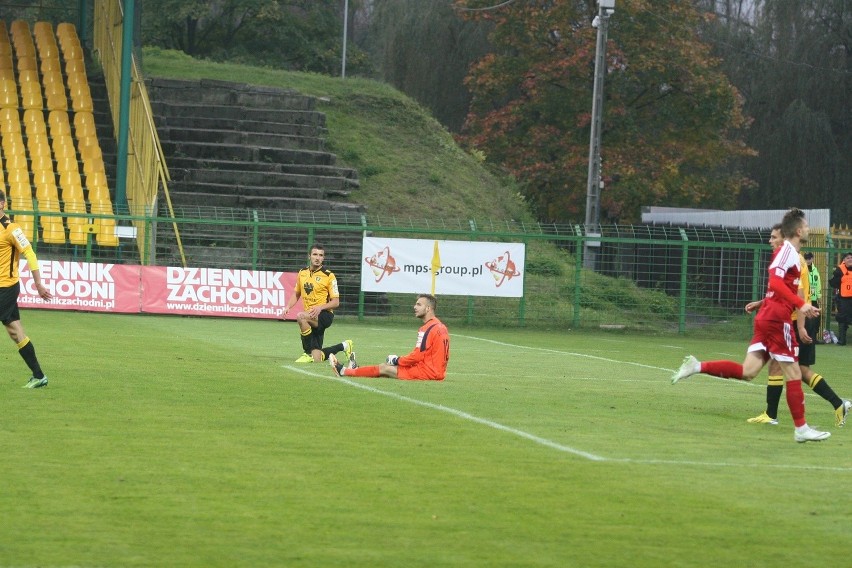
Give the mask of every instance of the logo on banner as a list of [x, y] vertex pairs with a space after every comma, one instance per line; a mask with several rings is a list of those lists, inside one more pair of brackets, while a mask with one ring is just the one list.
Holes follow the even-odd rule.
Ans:
[[485, 267], [490, 271], [496, 283], [496, 287], [500, 287], [505, 281], [521, 274], [516, 268], [515, 262], [511, 260], [510, 252], [506, 251], [505, 253], [490, 261], [485, 263]]
[[373, 273], [376, 278], [376, 282], [380, 282], [385, 275], [390, 275], [401, 270], [396, 264], [396, 261], [390, 253], [390, 247], [386, 246], [374, 254], [370, 257], [365, 257], [365, 261], [370, 267]]

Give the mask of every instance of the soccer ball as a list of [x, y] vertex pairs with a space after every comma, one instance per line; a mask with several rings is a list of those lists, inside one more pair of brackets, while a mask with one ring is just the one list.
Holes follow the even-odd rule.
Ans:
[[397, 355], [391, 354], [392, 355], [388, 355], [386, 359], [386, 363], [389, 365], [397, 365], [399, 357]]

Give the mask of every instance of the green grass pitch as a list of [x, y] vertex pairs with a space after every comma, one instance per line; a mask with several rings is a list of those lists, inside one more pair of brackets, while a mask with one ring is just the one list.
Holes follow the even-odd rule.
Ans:
[[[848, 561], [852, 537], [849, 521], [852, 504], [852, 424], [835, 429], [831, 406], [805, 388], [809, 423], [833, 432], [825, 443], [795, 444], [788, 412], [782, 399], [779, 427], [745, 423], [764, 407], [765, 374], [749, 384], [697, 376], [671, 386], [669, 376], [685, 355], [742, 360], [746, 341], [507, 329], [450, 328], [452, 344], [448, 379], [442, 383], [337, 378], [325, 364], [294, 365], [300, 345], [294, 322], [26, 311], [22, 318], [51, 382], [45, 389], [21, 389], [29, 374], [10, 340], [0, 354], [3, 367], [0, 430], [0, 566], [69, 566], [544, 567], [829, 566]], [[418, 324], [414, 317], [408, 326], [340, 318], [327, 333], [327, 344], [352, 337], [360, 364], [381, 363], [387, 354], [410, 351]], [[852, 397], [849, 348], [819, 345], [817, 367], [841, 396]]]

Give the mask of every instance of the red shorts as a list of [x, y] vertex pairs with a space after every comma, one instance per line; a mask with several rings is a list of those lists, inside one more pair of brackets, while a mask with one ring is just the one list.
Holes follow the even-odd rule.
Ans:
[[435, 380], [439, 381], [444, 380], [444, 376], [436, 377], [437, 373], [421, 364], [408, 367], [397, 367], [397, 378], [404, 380]]
[[754, 334], [747, 351], [749, 352], [764, 351], [772, 358], [780, 362], [798, 362], [798, 345], [791, 321], [765, 320], [755, 320], [754, 327]]

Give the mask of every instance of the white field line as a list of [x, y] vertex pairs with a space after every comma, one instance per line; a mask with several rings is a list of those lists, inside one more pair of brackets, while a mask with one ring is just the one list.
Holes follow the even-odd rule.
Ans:
[[610, 458], [590, 453], [514, 428], [449, 407], [382, 390], [368, 385], [331, 374], [330, 368], [326, 375], [289, 365], [281, 366], [292, 372], [323, 379], [330, 379], [346, 385], [408, 403], [438, 411], [526, 439], [542, 446], [597, 462], [625, 463], [649, 465], [670, 465], [712, 467], [740, 467], [752, 469], [756, 467], [783, 469], [836, 471], [841, 472], [852, 472], [852, 468], [844, 467], [800, 466], [777, 464], [743, 464], [723, 462], [713, 462], [621, 458]]

